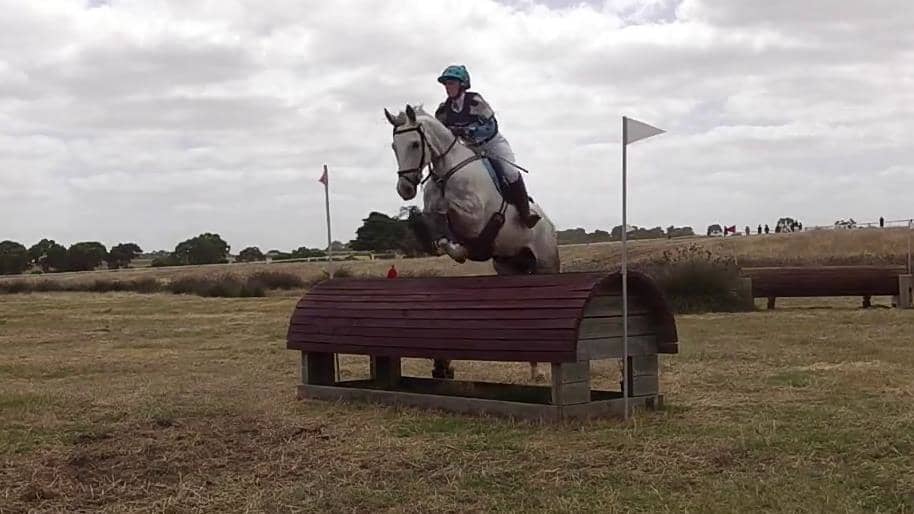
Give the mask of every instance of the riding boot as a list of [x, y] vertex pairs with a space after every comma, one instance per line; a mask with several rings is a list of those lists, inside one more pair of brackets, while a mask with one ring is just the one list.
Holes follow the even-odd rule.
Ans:
[[529, 228], [533, 228], [542, 218], [535, 212], [531, 211], [530, 207], [529, 198], [522, 176], [519, 176], [517, 181], [508, 184], [508, 199], [519, 211], [521, 222]]

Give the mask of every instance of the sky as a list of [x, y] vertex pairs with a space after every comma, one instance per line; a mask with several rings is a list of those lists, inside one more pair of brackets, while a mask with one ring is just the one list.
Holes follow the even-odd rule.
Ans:
[[629, 223], [639, 226], [689, 225], [702, 233], [710, 223], [755, 227], [790, 215], [811, 227], [850, 217], [859, 220], [914, 218], [914, 11], [907, 0], [609, 0], [601, 2], [506, 0], [417, 1], [187, 0], [0, 0], [0, 237], [30, 245], [47, 236], [67, 245], [77, 241], [136, 242], [145, 250], [173, 249], [178, 242], [204, 232], [218, 232], [237, 251], [249, 245], [265, 250], [327, 245], [321, 165], [329, 166], [333, 240], [349, 241], [371, 210], [394, 215], [406, 204], [396, 193], [396, 164], [383, 108], [398, 112], [408, 103], [434, 109], [445, 96], [435, 77], [449, 64], [466, 64], [475, 89], [489, 102], [526, 175], [527, 189], [559, 228], [609, 229], [621, 222], [621, 116], [629, 116], [668, 131], [629, 146]]

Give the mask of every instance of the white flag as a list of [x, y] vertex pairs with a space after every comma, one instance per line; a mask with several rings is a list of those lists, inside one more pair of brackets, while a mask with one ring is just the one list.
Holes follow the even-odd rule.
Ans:
[[625, 125], [626, 134], [624, 144], [629, 144], [656, 135], [664, 133], [665, 131], [639, 121], [627, 117], [623, 117]]

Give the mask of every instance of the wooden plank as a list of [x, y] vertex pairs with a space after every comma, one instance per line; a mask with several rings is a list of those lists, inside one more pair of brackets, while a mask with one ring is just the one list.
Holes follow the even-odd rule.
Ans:
[[497, 320], [488, 319], [470, 320], [451, 320], [384, 318], [359, 318], [355, 319], [345, 318], [308, 318], [300, 320], [293, 318], [292, 325], [297, 327], [301, 325], [321, 325], [331, 327], [404, 328], [445, 330], [450, 329], [464, 330], [471, 329], [488, 329], [495, 325], [502, 329], [576, 329], [578, 324], [576, 319], [570, 317], [561, 319]]
[[659, 360], [657, 354], [651, 355], [642, 355], [630, 357], [631, 374], [634, 376], [658, 376], [659, 372]]
[[677, 342], [661, 342], [657, 344], [657, 354], [679, 354], [679, 346]]
[[[563, 406], [560, 411], [560, 418], [567, 420], [578, 420], [595, 419], [609, 417], [616, 417], [620, 418], [624, 416], [624, 399], [620, 398], [615, 399], [595, 401], [582, 404]], [[649, 396], [633, 397], [629, 398], [629, 405], [631, 409], [651, 409], [659, 408], [662, 402], [662, 396], [661, 395]]]
[[901, 309], [909, 309], [914, 308], [914, 276], [907, 274], [905, 275], [899, 275], [898, 279], [899, 281], [899, 294], [898, 296], [897, 307]]
[[[623, 337], [610, 337], [612, 338], [593, 339], [578, 341], [578, 358], [594, 360], [598, 359], [621, 358], [624, 356], [623, 349]], [[658, 353], [658, 347], [656, 335], [644, 335], [642, 336], [629, 336], [629, 355], [633, 356], [654, 354]]]
[[[620, 316], [616, 317], [591, 317], [582, 319], [579, 329], [578, 335], [580, 340], [595, 339], [600, 339], [612, 337], [621, 337], [623, 334], [623, 317]], [[648, 335], [655, 334], [656, 330], [655, 323], [651, 316], [646, 314], [628, 316], [628, 331], [630, 336], [635, 335]]]
[[309, 352], [301, 351], [301, 380], [302, 384], [310, 384], [329, 385], [334, 383], [335, 379], [334, 375], [335, 367], [332, 353], [319, 352]]
[[416, 340], [439, 339], [446, 337], [451, 340], [458, 338], [462, 340], [480, 340], [491, 341], [495, 340], [512, 341], [544, 341], [571, 342], [575, 341], [575, 329], [511, 329], [495, 328], [500, 326], [497, 320], [493, 320], [489, 328], [473, 329], [461, 328], [457, 330], [448, 330], [440, 328], [414, 328], [410, 327], [390, 328], [382, 328], [355, 326], [331, 326], [321, 321], [313, 321], [306, 323], [293, 323], [289, 337], [302, 338], [306, 335], [323, 335], [337, 337], [357, 336], [362, 337], [380, 337], [397, 340], [408, 339]]
[[496, 312], [481, 310], [418, 309], [406, 310], [399, 309], [387, 310], [358, 309], [338, 308], [321, 308], [309, 307], [305, 309], [297, 309], [293, 315], [295, 320], [311, 318], [321, 319], [325, 318], [386, 319], [392, 318], [413, 319], [444, 320], [454, 320], [461, 319], [482, 320], [503, 319], [507, 320], [530, 319], [576, 319], [580, 309], [500, 309]]
[[862, 266], [836, 267], [821, 267], [747, 268], [741, 270], [741, 274], [752, 279], [752, 293], [754, 297], [793, 297], [891, 295], [897, 294], [897, 276], [904, 272], [898, 267], [882, 267]]
[[519, 351], [529, 350], [538, 351], [574, 351], [576, 345], [573, 340], [544, 340], [532, 339], [528, 340], [506, 339], [464, 339], [457, 336], [446, 338], [442, 337], [422, 339], [406, 337], [391, 337], [381, 336], [377, 337], [348, 335], [340, 336], [302, 332], [291, 332], [286, 339], [291, 343], [299, 342], [329, 344], [348, 344], [360, 346], [397, 347], [405, 348], [412, 347], [447, 350], [452, 349], [512, 350]]
[[583, 310], [582, 317], [599, 316], [604, 316], [617, 314], [621, 314], [622, 307], [621, 296], [595, 296], [588, 301]]
[[632, 397], [651, 395], [656, 395], [659, 391], [659, 381], [657, 375], [645, 375], [643, 376], [634, 376], [630, 377], [631, 388], [630, 393]]
[[557, 406], [578, 404], [582, 403], [586, 403], [590, 401], [590, 382], [589, 380], [579, 382], [562, 384], [553, 382], [553, 390], [552, 403]]
[[287, 349], [315, 352], [343, 353], [348, 354], [390, 356], [409, 358], [492, 361], [515, 362], [577, 362], [577, 355], [574, 350], [564, 351], [497, 350], [489, 349], [472, 349], [401, 347], [369, 346], [339, 343], [333, 344], [287, 341]]
[[334, 386], [300, 385], [298, 389], [299, 398], [309, 398], [332, 401], [357, 401], [390, 405], [406, 406], [469, 414], [501, 416], [520, 419], [554, 421], [559, 418], [559, 410], [554, 405], [548, 405], [476, 398], [435, 395], [407, 392]]
[[397, 301], [393, 300], [383, 301], [353, 302], [341, 297], [338, 301], [320, 300], [311, 300], [307, 297], [298, 303], [298, 309], [305, 310], [309, 308], [334, 309], [340, 308], [350, 310], [407, 310], [418, 309], [441, 310], [486, 310], [493, 316], [498, 316], [497, 312], [501, 310], [523, 309], [527, 310], [534, 309], [580, 309], [584, 303], [584, 299], [559, 299], [555, 300], [521, 299], [493, 301], [463, 300], [452, 300], [421, 302], [409, 301]]

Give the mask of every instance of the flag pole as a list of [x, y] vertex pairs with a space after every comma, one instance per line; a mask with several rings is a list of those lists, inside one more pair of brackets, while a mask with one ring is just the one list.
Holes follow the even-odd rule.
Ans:
[[622, 122], [622, 240], [622, 261], [621, 265], [622, 285], [623, 331], [623, 387], [624, 409], [624, 421], [629, 419], [629, 402], [630, 376], [628, 338], [628, 306], [627, 283], [627, 157], [626, 153], [628, 137], [627, 130], [627, 118], [623, 115]]
[[[327, 248], [328, 274], [330, 279], [333, 279], [332, 248], [331, 223], [329, 200], [329, 181], [328, 168], [326, 164], [323, 165], [323, 173], [320, 180], [324, 185], [325, 191], [325, 206], [327, 226], [327, 236], [328, 244]], [[339, 353], [334, 353], [334, 371], [335, 379], [338, 383], [341, 377], [341, 373], [339, 357]]]
[[328, 244], [327, 249], [328, 273], [329, 277], [333, 279], [332, 248], [331, 223], [329, 200], [329, 182], [328, 169], [326, 163], [323, 166], [323, 174], [325, 190], [325, 202]]
[[912, 225], [914, 225], [914, 219], [910, 219], [908, 222], [908, 275], [912, 274], [911, 273], [911, 235]]

